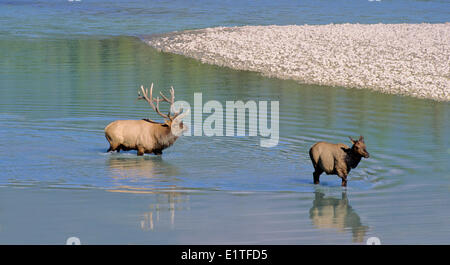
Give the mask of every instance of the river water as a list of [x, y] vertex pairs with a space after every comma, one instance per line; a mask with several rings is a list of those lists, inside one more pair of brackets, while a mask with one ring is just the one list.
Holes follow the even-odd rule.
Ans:
[[[238, 1], [157, 1], [150, 3], [142, 1], [78, 1], [0, 1], [0, 169], [0, 243], [63, 244], [69, 236], [78, 236], [83, 244], [219, 244], [363, 244], [368, 237], [376, 236], [385, 244], [448, 244], [450, 236], [450, 144], [450, 107], [448, 103], [382, 94], [363, 90], [307, 85], [209, 65], [177, 55], [161, 53], [149, 47], [138, 38], [142, 35], [205, 27], [256, 24], [398, 23], [443, 22], [450, 20], [445, 1], [319, 1], [283, 1], [279, 2], [261, 1], [243, 4]], [[216, 100], [224, 104], [230, 100], [279, 101], [280, 135], [278, 146], [268, 148], [259, 146], [259, 137], [223, 137], [183, 136], [160, 157], [152, 155], [137, 157], [135, 151], [107, 154], [108, 145], [102, 129], [115, 119], [158, 118], [145, 103], [136, 101], [137, 89], [142, 83], [148, 86], [152, 81], [158, 90], [174, 86], [177, 99], [194, 103], [194, 93], [202, 93], [203, 101]], [[371, 156], [350, 173], [348, 188], [342, 189], [338, 177], [323, 175], [319, 186], [312, 184], [312, 166], [307, 152], [315, 141], [349, 142], [347, 137], [364, 135]]]

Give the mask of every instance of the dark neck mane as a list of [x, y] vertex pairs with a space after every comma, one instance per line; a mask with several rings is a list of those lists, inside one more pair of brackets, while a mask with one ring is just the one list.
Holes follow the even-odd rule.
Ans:
[[347, 155], [346, 159], [347, 165], [351, 167], [352, 168], [356, 168], [359, 163], [361, 160], [361, 155], [353, 151], [353, 148], [351, 148], [347, 151]]
[[141, 119], [143, 120], [150, 123], [157, 124], [161, 124], [161, 125], [165, 123], [162, 123], [158, 122], [148, 119]]

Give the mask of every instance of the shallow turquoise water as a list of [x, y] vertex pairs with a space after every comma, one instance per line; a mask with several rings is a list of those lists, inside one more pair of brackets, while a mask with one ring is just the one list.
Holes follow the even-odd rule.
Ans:
[[168, 32], [172, 31], [217, 26], [262, 25], [268, 25], [350, 23], [441, 23], [449, 21], [449, 13], [448, 0], [385, 0], [379, 1], [357, 0], [298, 0], [294, 1], [286, 0], [273, 1], [269, 0], [248, 1], [232, 0], [219, 1], [209, 0], [162, 0], [156, 1], [134, 0], [120, 0], [116, 1], [100, 0], [82, 0], [78, 1], [50, 0], [19, 0], [15, 1], [1, 0], [0, 5], [0, 35], [7, 36], [44, 37], [65, 37], [76, 38], [81, 35], [94, 35], [99, 36], [121, 35], [134, 36], [144, 34]]
[[[450, 237], [449, 176], [450, 104], [350, 89], [303, 85], [290, 81], [266, 78], [254, 73], [237, 71], [204, 64], [181, 56], [161, 53], [147, 46], [133, 35], [147, 34], [218, 25], [353, 22], [442, 22], [448, 19], [440, 1], [419, 2], [413, 7], [393, 2], [373, 2], [398, 8], [397, 16], [373, 13], [368, 17], [361, 15], [366, 9], [343, 4], [328, 16], [298, 15], [287, 2], [275, 7], [265, 1], [256, 9], [237, 5], [232, 1], [221, 4], [187, 4], [169, 1], [154, 2], [154, 6], [143, 8], [142, 2], [108, 4], [100, 1], [73, 2], [0, 2], [0, 18], [9, 22], [0, 25], [0, 84], [0, 193], [0, 243], [46, 243], [63, 244], [68, 236], [78, 236], [83, 243], [113, 244], [118, 243], [220, 243], [293, 244], [364, 243], [369, 236], [378, 236], [383, 243], [447, 243]], [[178, 99], [193, 102], [194, 92], [202, 92], [204, 102], [211, 99], [224, 103], [228, 100], [278, 100], [280, 104], [280, 142], [273, 148], [259, 147], [259, 137], [182, 137], [160, 157], [150, 155], [137, 157], [135, 152], [108, 154], [103, 129], [110, 122], [117, 119], [157, 118], [144, 103], [135, 101], [138, 86], [153, 82], [160, 88], [173, 85]], [[349, 175], [349, 187], [343, 190], [336, 176], [322, 176], [320, 186], [313, 186], [308, 150], [315, 141], [348, 142], [347, 135], [355, 136], [364, 135], [371, 156]], [[326, 10], [303, 2], [314, 15]]]

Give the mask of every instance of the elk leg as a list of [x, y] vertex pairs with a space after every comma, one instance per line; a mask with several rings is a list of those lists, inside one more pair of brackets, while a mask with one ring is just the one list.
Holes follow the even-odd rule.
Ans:
[[110, 143], [110, 147], [107, 152], [115, 151], [119, 148], [121, 147], [119, 145], [115, 146], [115, 145]]
[[320, 176], [323, 172], [323, 170], [319, 168], [315, 168], [315, 172], [314, 170], [313, 175], [314, 184], [319, 184], [320, 182]]
[[156, 155], [162, 155], [162, 151], [160, 148], [159, 150], [155, 150], [152, 152]]
[[138, 150], [137, 155], [139, 156], [143, 156], [145, 151], [143, 147], [138, 147]]
[[348, 186], [347, 185], [347, 176], [346, 172], [340, 171], [338, 171], [338, 176], [341, 177], [342, 181], [342, 182], [341, 186], [344, 187]]
[[344, 187], [348, 186], [347, 185], [347, 178], [346, 175], [343, 179], [342, 177], [342, 182], [341, 186]]

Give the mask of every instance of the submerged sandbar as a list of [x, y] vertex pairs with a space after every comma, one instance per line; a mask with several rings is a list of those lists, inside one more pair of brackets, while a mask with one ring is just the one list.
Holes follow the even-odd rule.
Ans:
[[197, 59], [204, 63], [228, 67], [235, 69], [259, 72], [267, 76], [285, 79], [293, 79], [303, 83], [358, 88], [367, 88], [385, 93], [405, 95], [442, 101], [450, 101], [450, 23], [440, 24], [349, 24], [265, 26], [221, 27], [171, 33], [146, 37], [144, 41], [153, 47], [163, 51], [183, 55]]

